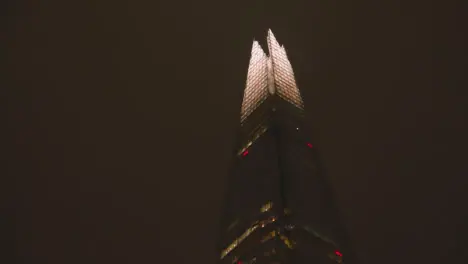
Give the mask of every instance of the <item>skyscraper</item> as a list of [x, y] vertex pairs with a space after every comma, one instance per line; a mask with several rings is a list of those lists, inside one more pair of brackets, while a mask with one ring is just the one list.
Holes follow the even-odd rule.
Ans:
[[265, 54], [258, 41], [253, 43], [241, 110], [240, 121], [234, 165], [230, 172], [227, 198], [221, 226], [219, 263], [232, 263], [241, 264], [254, 263], [301, 264], [344, 263], [347, 252], [344, 230], [332, 199], [333, 197], [319, 164], [317, 151], [303, 122], [304, 112], [304, 104], [284, 47], [279, 44], [269, 29], [267, 39], [269, 55]]

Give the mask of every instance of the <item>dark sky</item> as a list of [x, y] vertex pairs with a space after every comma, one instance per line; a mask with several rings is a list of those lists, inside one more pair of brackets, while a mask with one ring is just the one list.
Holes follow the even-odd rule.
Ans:
[[467, 67], [461, 5], [445, 2], [380, 0], [346, 1], [325, 0], [311, 1], [228, 1], [210, 0], [188, 1], [76, 1], [44, 0], [3, 3], [7, 25], [1, 41], [6, 44], [7, 82], [2, 91], [7, 111], [7, 175], [14, 187], [2, 192], [2, 207], [8, 216], [2, 237], [11, 246], [3, 249], [6, 257], [14, 257], [17, 263], [77, 264], [110, 263], [214, 263], [219, 216], [240, 108], [252, 40], [266, 37], [266, 29], [271, 26], [279, 41], [285, 45], [302, 91], [315, 144], [321, 153], [358, 256], [363, 264], [445, 263], [462, 258], [467, 233], [466, 194], [466, 102], [462, 95]]

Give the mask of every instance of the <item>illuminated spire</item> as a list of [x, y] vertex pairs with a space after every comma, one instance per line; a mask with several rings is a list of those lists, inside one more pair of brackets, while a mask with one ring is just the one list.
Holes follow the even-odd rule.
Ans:
[[274, 44], [279, 46], [279, 45], [271, 29], [268, 29], [267, 38], [268, 46], [270, 50], [272, 48], [270, 48], [272, 44]]
[[252, 47], [251, 56], [248, 71], [246, 85], [244, 93], [241, 111], [241, 123], [268, 97], [268, 92], [267, 85], [268, 87], [267, 76], [268, 71], [267, 68], [267, 64], [268, 58], [261, 47], [257, 41], [254, 41]]
[[268, 32], [267, 42], [269, 50], [269, 54], [272, 61], [272, 66], [275, 84], [276, 91], [279, 96], [285, 100], [293, 104], [298, 108], [303, 109], [303, 101], [299, 90], [296, 83], [293, 70], [288, 58], [284, 47], [280, 46], [273, 33], [270, 28]]
[[267, 40], [269, 52], [269, 56], [267, 56], [257, 41], [253, 42], [250, 60], [241, 111], [241, 123], [245, 121], [248, 116], [262, 103], [271, 95], [277, 94], [278, 96], [299, 108], [303, 110], [303, 102], [295, 81], [294, 74], [290, 63], [287, 57], [284, 47], [279, 45], [270, 28], [268, 31]]

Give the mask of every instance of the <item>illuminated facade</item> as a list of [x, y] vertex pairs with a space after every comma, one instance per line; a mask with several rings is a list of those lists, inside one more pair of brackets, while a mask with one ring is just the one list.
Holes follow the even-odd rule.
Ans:
[[230, 174], [227, 198], [223, 217], [219, 251], [219, 263], [254, 264], [325, 263], [351, 263], [346, 245], [344, 232], [332, 200], [331, 193], [320, 169], [316, 150], [303, 123], [304, 105], [300, 92], [297, 87], [292, 68], [283, 46], [279, 45], [270, 29], [267, 38], [269, 54], [265, 54], [259, 43], [254, 40], [241, 109], [239, 133], [234, 164]]

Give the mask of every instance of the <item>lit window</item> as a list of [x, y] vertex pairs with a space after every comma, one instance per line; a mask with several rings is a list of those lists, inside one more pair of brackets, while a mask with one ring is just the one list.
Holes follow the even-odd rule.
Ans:
[[252, 139], [238, 152], [238, 155], [240, 155], [244, 156], [248, 154], [248, 152], [247, 150], [253, 143], [255, 141], [264, 133], [266, 132], [267, 128], [268, 127], [262, 126], [254, 135]]
[[288, 248], [293, 249], [295, 245], [295, 242], [291, 240], [287, 237], [283, 235], [280, 236], [280, 237], [283, 242]]
[[267, 235], [262, 238], [261, 242], [263, 243], [267, 241], [276, 236], [276, 231], [271, 231], [271, 232], [267, 234]]
[[272, 208], [273, 204], [272, 202], [268, 202], [268, 203], [262, 206], [260, 210], [262, 213], [266, 212], [270, 210]]
[[221, 260], [242, 242], [247, 237], [259, 227], [257, 224], [255, 224], [249, 228], [239, 237], [234, 240], [226, 249], [222, 251], [221, 256]]

